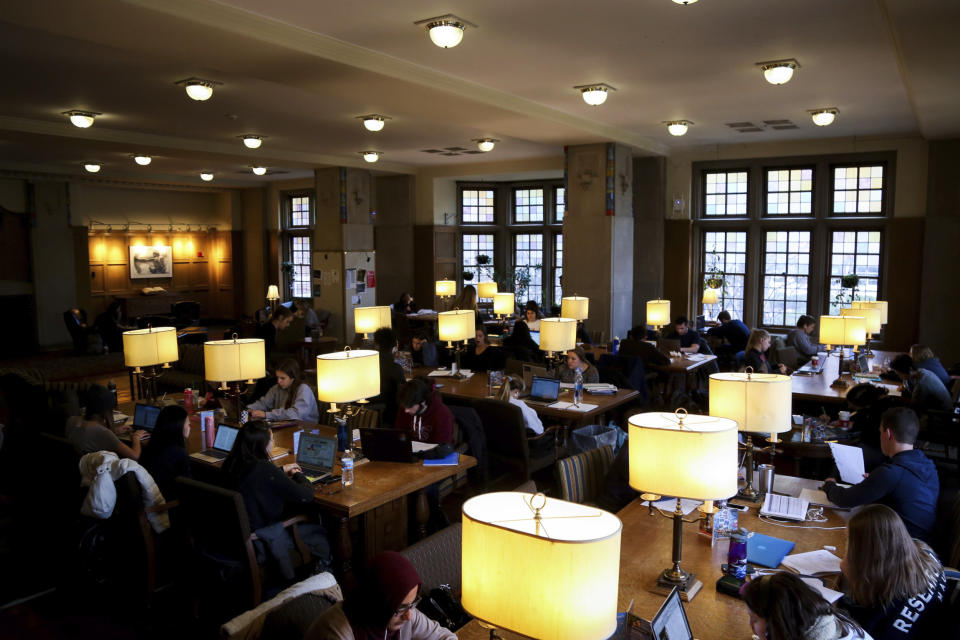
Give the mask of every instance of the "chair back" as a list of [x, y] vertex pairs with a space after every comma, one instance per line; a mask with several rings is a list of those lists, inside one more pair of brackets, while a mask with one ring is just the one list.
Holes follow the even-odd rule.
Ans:
[[672, 352], [679, 351], [681, 348], [681, 341], [677, 339], [660, 338], [657, 342], [657, 347], [660, 352], [668, 354]]
[[141, 315], [143, 316], [138, 316], [136, 320], [138, 328], [143, 329], [149, 326], [156, 327], [169, 326], [175, 323], [171, 316], [163, 315]]
[[773, 354], [775, 363], [784, 364], [790, 369], [793, 370], [797, 368], [799, 360], [799, 355], [794, 347], [782, 347], [777, 349], [773, 350]]
[[609, 444], [595, 449], [591, 450], [557, 461], [556, 468], [559, 484], [561, 488], [562, 498], [567, 501], [579, 503], [592, 502], [603, 484], [604, 478], [614, 462], [613, 449]]
[[242, 496], [237, 492], [188, 478], [180, 477], [175, 479], [180, 505], [179, 519], [187, 528], [192, 538], [195, 549], [202, 554], [210, 554], [236, 561], [246, 558], [246, 549], [251, 533], [249, 521]]
[[471, 400], [471, 404], [480, 418], [486, 437], [487, 450], [488, 454], [503, 458], [511, 458], [521, 462], [529, 459], [529, 451], [522, 412], [520, 408], [508, 402], [485, 398]]
[[441, 585], [448, 584], [456, 595], [461, 590], [461, 547], [462, 527], [461, 523], [455, 523], [400, 551], [402, 555], [413, 564], [422, 582], [422, 592], [427, 593]]

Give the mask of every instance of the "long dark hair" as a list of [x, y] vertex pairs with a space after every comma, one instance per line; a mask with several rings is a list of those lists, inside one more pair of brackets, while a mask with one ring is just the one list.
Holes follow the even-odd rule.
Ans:
[[267, 461], [269, 457], [266, 449], [271, 437], [271, 431], [266, 422], [262, 420], [254, 420], [249, 422], [239, 430], [233, 447], [223, 465], [223, 472], [239, 483], [259, 461]]
[[284, 359], [275, 369], [283, 372], [292, 379], [287, 395], [284, 408], [289, 408], [293, 405], [300, 387], [303, 382], [301, 371], [298, 362], [292, 359]]
[[184, 408], [177, 405], [168, 405], [159, 412], [149, 443], [141, 458], [141, 464], [148, 465], [167, 449], [171, 447], [186, 448], [183, 433], [183, 426], [188, 414]]
[[821, 595], [795, 575], [781, 572], [752, 580], [746, 584], [741, 593], [743, 599], [751, 611], [766, 622], [768, 640], [805, 640], [806, 632], [823, 616], [834, 616], [841, 636], [857, 629], [855, 624], [837, 615], [836, 611]]

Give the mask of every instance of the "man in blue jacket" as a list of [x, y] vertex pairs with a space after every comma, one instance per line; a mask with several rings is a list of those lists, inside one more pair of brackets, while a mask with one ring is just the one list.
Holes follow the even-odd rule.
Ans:
[[865, 476], [863, 481], [848, 488], [839, 487], [834, 478], [828, 478], [822, 487], [830, 501], [841, 507], [848, 508], [871, 503], [879, 503], [888, 506], [898, 513], [912, 536], [929, 543], [935, 523], [936, 508], [939, 490], [939, 482], [935, 464], [922, 452], [913, 448], [919, 429], [919, 420], [914, 410], [904, 407], [890, 408], [882, 415], [880, 427], [880, 447], [888, 460]]
[[744, 351], [750, 335], [750, 330], [745, 323], [738, 319], [732, 319], [729, 311], [723, 310], [718, 315], [719, 326], [715, 326], [708, 330], [708, 335], [718, 338], [725, 339], [727, 344], [717, 347], [715, 354], [732, 364], [733, 359], [738, 352]]

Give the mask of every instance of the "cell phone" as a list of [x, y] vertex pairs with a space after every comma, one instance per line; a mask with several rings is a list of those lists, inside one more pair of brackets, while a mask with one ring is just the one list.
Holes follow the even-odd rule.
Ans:
[[341, 479], [341, 475], [335, 475], [329, 476], [321, 480], [320, 483], [325, 485], [327, 484], [331, 484], [335, 482], [339, 482]]
[[750, 507], [747, 505], [740, 505], [736, 504], [728, 503], [726, 508], [731, 508], [736, 509], [740, 511], [748, 511]]

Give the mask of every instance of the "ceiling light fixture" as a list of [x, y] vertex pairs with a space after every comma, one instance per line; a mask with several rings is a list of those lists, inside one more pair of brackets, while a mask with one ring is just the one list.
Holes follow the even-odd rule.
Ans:
[[594, 106], [598, 106], [604, 103], [607, 99], [608, 91], [615, 91], [616, 88], [605, 83], [599, 83], [595, 84], [574, 86], [573, 88], [581, 91], [583, 99], [588, 105]]
[[676, 120], [674, 121], [665, 121], [662, 123], [667, 125], [667, 129], [670, 134], [674, 136], [682, 136], [686, 134], [690, 125], [695, 124], [691, 121], [687, 120]]
[[94, 122], [96, 116], [103, 115], [98, 112], [75, 110], [63, 111], [63, 115], [67, 116], [73, 125], [79, 128], [89, 128]]
[[373, 163], [377, 162], [380, 156], [383, 155], [382, 152], [370, 150], [366, 151], [358, 152], [362, 155], [364, 160], [369, 163]]
[[790, 59], [777, 60], [755, 63], [760, 67], [766, 81], [775, 85], [781, 85], [787, 83], [793, 76], [796, 69], [801, 68], [796, 59]]
[[149, 165], [152, 161], [152, 156], [139, 154], [132, 156], [135, 161], [138, 165], [145, 166]]
[[451, 48], [457, 46], [462, 40], [466, 26], [477, 28], [475, 24], [451, 14], [444, 15], [417, 21], [414, 25], [426, 25], [431, 41], [437, 46], [443, 48]]
[[811, 110], [808, 111], [811, 115], [813, 123], [818, 126], [827, 126], [833, 123], [838, 113], [838, 109], [832, 107], [830, 108], [826, 108]]
[[494, 149], [496, 143], [500, 141], [500, 140], [492, 138], [481, 138], [477, 139], [472, 140], [477, 142], [478, 149], [483, 152], [488, 152]]
[[255, 175], [260, 176], [265, 175], [267, 171], [267, 167], [257, 166], [251, 166], [251, 170]]
[[390, 117], [377, 114], [371, 114], [356, 117], [362, 121], [363, 125], [368, 131], [375, 132], [381, 131], [384, 128], [386, 119], [391, 119]]
[[696, 0], [673, 0], [674, 3], [684, 5], [692, 4], [698, 1]]
[[188, 96], [195, 101], [206, 101], [211, 97], [215, 86], [223, 84], [219, 82], [193, 77], [191, 77], [174, 83], [177, 85], [184, 87]]
[[237, 137], [242, 139], [244, 145], [248, 148], [253, 149], [257, 149], [261, 147], [264, 138], [262, 136], [251, 134], [245, 134]]
[[98, 173], [101, 169], [100, 163], [96, 162], [88, 162], [84, 164], [84, 168], [87, 172], [92, 173]]
[[208, 182], [213, 180], [215, 175], [211, 172], [207, 172], [203, 171], [204, 172], [200, 172], [200, 177], [203, 181]]

